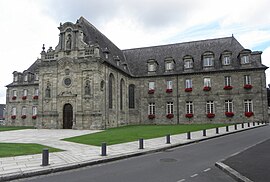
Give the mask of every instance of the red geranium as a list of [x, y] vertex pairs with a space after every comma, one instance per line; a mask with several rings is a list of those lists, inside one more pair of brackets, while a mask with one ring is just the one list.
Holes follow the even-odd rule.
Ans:
[[244, 87], [244, 89], [252, 89], [252, 85], [250, 84], [245, 84]]
[[207, 86], [206, 86], [202, 89], [205, 91], [210, 91], [211, 89], [211, 87]]
[[224, 90], [232, 90], [233, 87], [231, 86], [224, 86]]
[[193, 114], [191, 113], [189, 113], [184, 116], [187, 118], [192, 118], [193, 116]]
[[192, 92], [192, 88], [185, 88], [185, 92]]
[[248, 117], [250, 117], [254, 115], [254, 113], [252, 112], [245, 112], [245, 116]]
[[166, 89], [166, 93], [170, 93], [174, 90], [171, 89]]
[[148, 89], [148, 94], [152, 94], [156, 91], [154, 89], [150, 89], [149, 91]]
[[208, 113], [207, 116], [209, 118], [214, 118], [215, 116], [215, 114], [213, 113]]
[[168, 119], [172, 119], [174, 116], [174, 114], [167, 114], [166, 116]]
[[225, 112], [225, 115], [228, 117], [233, 117], [234, 115], [234, 113], [232, 112]]

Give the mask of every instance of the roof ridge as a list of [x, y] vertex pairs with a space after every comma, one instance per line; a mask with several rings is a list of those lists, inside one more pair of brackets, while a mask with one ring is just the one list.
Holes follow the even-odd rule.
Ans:
[[[233, 37], [222, 37], [220, 38], [204, 39], [201, 40], [189, 41], [176, 43], [166, 44], [154, 46], [140, 47], [136, 48], [124, 49], [121, 51], [126, 51], [140, 49], [154, 48], [161, 47], [172, 46], [174, 45], [187, 44], [199, 42], [211, 41], [223, 39], [228, 39]], [[233, 38], [236, 40], [234, 37]]]

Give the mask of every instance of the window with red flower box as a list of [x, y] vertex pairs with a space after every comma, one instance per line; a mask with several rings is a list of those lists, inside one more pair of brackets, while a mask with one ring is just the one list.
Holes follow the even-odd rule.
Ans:
[[224, 90], [232, 90], [234, 88], [231, 86], [224, 86]]
[[193, 114], [191, 113], [189, 113], [184, 116], [187, 118], [192, 118], [193, 116]]
[[16, 119], [16, 115], [12, 115], [11, 118], [12, 119]]
[[38, 99], [38, 95], [36, 95], [32, 97], [34, 98], [32, 99], [37, 100]]
[[37, 117], [38, 116], [34, 115], [33, 114], [32, 119], [36, 119]]
[[245, 116], [248, 117], [250, 117], [254, 115], [254, 113], [252, 112], [245, 112]]
[[148, 117], [148, 119], [154, 119], [155, 118], [155, 114], [149, 114]]
[[148, 89], [148, 94], [154, 94], [155, 90], [153, 89], [149, 90]]
[[149, 82], [148, 93], [149, 94], [153, 94], [155, 91], [155, 82]]
[[18, 97], [14, 96], [13, 95], [12, 100], [16, 100], [17, 98]]
[[244, 87], [244, 89], [252, 89], [252, 85], [250, 84], [245, 84]]
[[174, 114], [167, 114], [166, 116], [168, 119], [172, 119], [174, 116]]
[[225, 115], [228, 117], [233, 117], [234, 115], [234, 113], [232, 112], [225, 112]]
[[192, 88], [185, 88], [185, 92], [192, 92]]
[[26, 118], [26, 115], [22, 115], [21, 118], [24, 119]]
[[207, 117], [210, 118], [214, 118], [215, 116], [215, 114], [213, 113], [207, 113]]

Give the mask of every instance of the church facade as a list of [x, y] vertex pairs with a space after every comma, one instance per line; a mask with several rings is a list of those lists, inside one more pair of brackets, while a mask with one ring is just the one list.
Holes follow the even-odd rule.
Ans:
[[102, 129], [131, 124], [171, 124], [194, 123], [228, 123], [254, 121], [264, 121], [268, 120], [265, 71], [267, 67], [262, 64], [261, 59], [262, 52], [245, 49], [233, 36], [229, 37], [165, 45], [124, 50], [121, 50], [82, 16], [76, 23], [67, 22], [59, 26], [59, 42], [55, 49], [51, 47], [47, 50], [43, 47], [40, 58], [35, 61], [28, 69], [22, 72], [13, 71], [13, 82], [7, 85], [6, 102], [6, 123], [10, 125], [21, 126], [25, 125], [40, 128], [89, 129]]

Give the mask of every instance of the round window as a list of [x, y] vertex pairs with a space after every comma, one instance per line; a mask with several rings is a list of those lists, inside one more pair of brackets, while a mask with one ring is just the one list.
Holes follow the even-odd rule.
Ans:
[[64, 83], [66, 86], [70, 86], [71, 84], [71, 79], [70, 78], [66, 78], [64, 79]]

